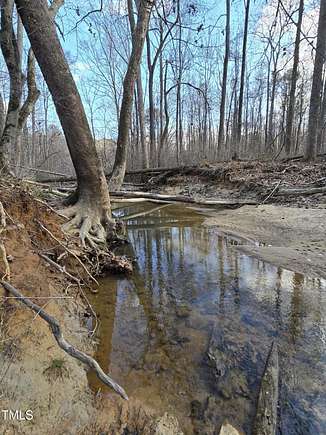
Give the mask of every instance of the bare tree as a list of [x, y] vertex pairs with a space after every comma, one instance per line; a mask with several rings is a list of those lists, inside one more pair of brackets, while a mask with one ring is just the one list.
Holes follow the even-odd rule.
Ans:
[[[155, 0], [140, 0], [137, 23], [132, 39], [132, 49], [128, 66], [123, 85], [123, 94], [120, 112], [117, 147], [113, 171], [110, 180], [110, 188], [113, 190], [119, 190], [123, 182], [126, 168], [127, 148], [129, 137], [129, 131], [131, 120], [131, 112], [132, 112], [135, 83], [137, 79], [144, 44], [147, 33], [150, 15]], [[133, 12], [131, 5], [132, 0], [129, 0], [129, 13]]]
[[113, 231], [114, 223], [111, 217], [109, 193], [103, 169], [97, 154], [82, 102], [56, 32], [55, 24], [49, 13], [46, 0], [15, 0], [16, 5], [36, 58], [52, 96], [64, 133], [77, 176], [78, 188], [71, 201], [73, 205], [64, 211], [71, 219], [65, 227], [66, 231], [78, 227], [83, 245], [87, 241], [93, 246], [97, 243], [105, 243], [107, 235]]
[[244, 89], [245, 80], [246, 62], [247, 48], [248, 30], [249, 20], [250, 4], [250, 0], [245, 0], [245, 15], [244, 32], [243, 37], [242, 56], [240, 85], [239, 102], [238, 114], [237, 129], [237, 139], [239, 142], [241, 138], [242, 122], [243, 109]]
[[295, 46], [292, 71], [291, 84], [288, 107], [287, 119], [286, 123], [285, 142], [284, 140], [286, 154], [290, 154], [292, 148], [293, 140], [293, 126], [295, 105], [298, 74], [299, 59], [300, 49], [301, 31], [303, 14], [304, 8], [304, 0], [300, 0], [298, 14], [298, 20], [297, 25], [295, 42]]
[[225, 115], [226, 97], [227, 89], [228, 67], [229, 60], [230, 54], [230, 24], [231, 8], [231, 4], [230, 0], [226, 0], [226, 15], [225, 38], [225, 48], [223, 68], [222, 86], [221, 95], [220, 112], [218, 140], [218, 147], [220, 151], [223, 148], [225, 140], [224, 133]]

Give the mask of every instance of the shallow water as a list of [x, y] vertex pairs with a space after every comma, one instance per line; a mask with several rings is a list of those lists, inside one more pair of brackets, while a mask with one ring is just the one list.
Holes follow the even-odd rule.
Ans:
[[[235, 249], [234, 245], [249, 242], [239, 238], [229, 237], [201, 224], [205, 218], [205, 210], [197, 210], [179, 205], [171, 205], [148, 215], [127, 221], [130, 254], [137, 257], [137, 270], [131, 278], [111, 277], [103, 280], [98, 294], [91, 297], [101, 323], [98, 332], [99, 343], [96, 358], [127, 391], [131, 397], [135, 397], [161, 413], [168, 412], [177, 417], [185, 433], [213, 434], [226, 418], [250, 435], [259, 385], [270, 346], [273, 340], [279, 345], [280, 370], [279, 434], [326, 434], [326, 400], [325, 389], [326, 359], [326, 324], [325, 320], [326, 294], [326, 280], [314, 279], [279, 268], [248, 256]], [[118, 216], [135, 214], [153, 208], [154, 204], [144, 203], [115, 211]], [[93, 374], [89, 372], [89, 382], [93, 389], [107, 392]]]

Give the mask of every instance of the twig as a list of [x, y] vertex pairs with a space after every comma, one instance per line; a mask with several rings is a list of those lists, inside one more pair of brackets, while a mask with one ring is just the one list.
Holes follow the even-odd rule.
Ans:
[[128, 401], [128, 397], [124, 389], [111, 378], [111, 377], [104, 373], [97, 361], [90, 356], [77, 349], [64, 339], [60, 325], [56, 319], [44, 311], [41, 307], [34, 303], [30, 299], [26, 299], [21, 292], [7, 282], [5, 281], [1, 281], [2, 286], [10, 293], [17, 297], [17, 299], [39, 315], [44, 320], [47, 322], [60, 348], [66, 352], [66, 353], [87, 365], [89, 368], [93, 369], [100, 380], [106, 385], [112, 388], [122, 397]]
[[67, 220], [69, 220], [69, 218], [68, 218], [64, 215], [60, 213], [52, 207], [47, 203], [46, 202], [41, 200], [37, 198], [34, 198], [34, 200], [44, 205], [45, 206], [54, 213], [63, 218]]
[[94, 278], [88, 270], [87, 268], [77, 255], [71, 250], [67, 247], [58, 239], [51, 233], [51, 231], [46, 228], [40, 221], [36, 220], [36, 221], [44, 231], [46, 231], [50, 236], [52, 238], [58, 243], [69, 253], [78, 261], [85, 271], [90, 278], [98, 285], [99, 285], [98, 281]]
[[[5, 246], [1, 238], [0, 239], [0, 252], [5, 268], [5, 272], [3, 276], [2, 275], [2, 279], [6, 279], [10, 280], [10, 277], [11, 273], [9, 264], [7, 259], [7, 255]], [[3, 231], [5, 231], [6, 227], [6, 216], [4, 208], [1, 201], [0, 202], [0, 237]]]
[[263, 200], [262, 204], [265, 204], [266, 201], [271, 198], [278, 189], [280, 185], [282, 180], [279, 180], [279, 181], [270, 194]]
[[78, 285], [80, 293], [81, 293], [82, 297], [85, 301], [95, 320], [95, 325], [92, 331], [90, 331], [90, 336], [94, 335], [98, 325], [98, 321], [97, 316], [85, 293], [84, 292], [81, 287], [81, 283], [80, 279], [74, 276], [67, 271], [64, 266], [62, 266], [57, 263], [44, 254], [40, 253], [38, 253], [38, 255], [62, 273], [69, 277], [72, 280]]
[[25, 169], [29, 171], [43, 173], [53, 175], [55, 175], [63, 177], [68, 177], [68, 175], [66, 174], [55, 172], [50, 171], [36, 168], [32, 168], [19, 165], [13, 164], [8, 164], [11, 166], [17, 168], [17, 167], [20, 168]]
[[80, 279], [74, 276], [67, 271], [64, 266], [62, 266], [57, 263], [44, 254], [40, 253], [38, 253], [38, 255], [51, 265], [64, 274], [79, 285], [80, 283]]

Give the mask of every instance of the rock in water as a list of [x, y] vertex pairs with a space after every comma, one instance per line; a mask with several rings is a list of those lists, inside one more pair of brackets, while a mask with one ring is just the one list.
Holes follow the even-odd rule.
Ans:
[[239, 431], [232, 426], [232, 425], [227, 422], [224, 422], [219, 433], [219, 435], [241, 435]]

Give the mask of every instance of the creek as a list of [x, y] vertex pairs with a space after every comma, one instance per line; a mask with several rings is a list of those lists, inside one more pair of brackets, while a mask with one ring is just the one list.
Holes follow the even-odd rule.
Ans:
[[[279, 434], [326, 434], [326, 401], [325, 386], [326, 364], [326, 325], [325, 318], [326, 296], [326, 280], [312, 278], [280, 268], [244, 254], [235, 246], [250, 243], [240, 237], [229, 236], [203, 224], [210, 211], [181, 205], [169, 205], [151, 214], [127, 219], [127, 233], [130, 244], [125, 250], [137, 260], [134, 274], [129, 278], [117, 276], [102, 279], [99, 293], [91, 296], [91, 302], [101, 322], [97, 334], [98, 344], [95, 357], [106, 371], [125, 388], [129, 396], [136, 398], [159, 413], [167, 412], [177, 417], [185, 433], [211, 433], [226, 419], [249, 435], [255, 413], [257, 396], [269, 349], [273, 340], [278, 344], [280, 365]], [[141, 202], [115, 211], [118, 217], [135, 214], [153, 208], [153, 204]], [[92, 389], [111, 394], [97, 379], [92, 372], [87, 376]]]

